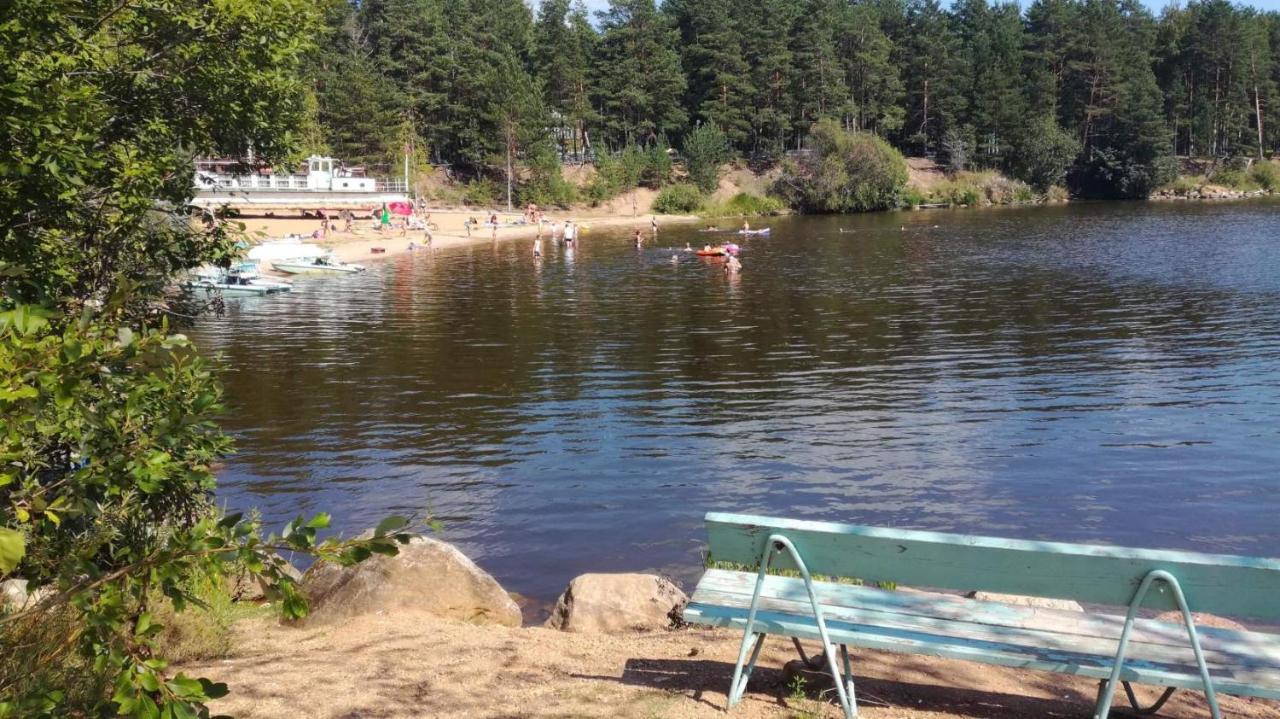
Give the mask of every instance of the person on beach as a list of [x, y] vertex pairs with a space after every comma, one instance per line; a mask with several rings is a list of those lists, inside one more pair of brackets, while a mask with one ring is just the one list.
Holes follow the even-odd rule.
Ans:
[[379, 219], [379, 231], [384, 232], [391, 228], [391, 214], [385, 202], [382, 207]]
[[343, 233], [352, 233], [354, 228], [353, 226], [355, 218], [354, 213], [349, 209], [344, 209], [340, 212], [339, 216], [343, 223]]

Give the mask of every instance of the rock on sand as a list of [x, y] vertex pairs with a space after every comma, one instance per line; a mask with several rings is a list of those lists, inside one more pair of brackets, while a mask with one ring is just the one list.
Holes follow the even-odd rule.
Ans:
[[416, 536], [407, 545], [401, 545], [397, 557], [376, 555], [354, 566], [342, 567], [329, 564], [316, 564], [304, 575], [302, 586], [309, 599], [311, 613], [306, 622], [332, 622], [362, 614], [387, 612], [399, 609], [413, 609], [437, 616], [479, 624], [493, 624], [519, 628], [522, 619], [519, 607], [493, 577], [480, 568], [454, 546], [432, 538]]
[[638, 630], [656, 630], [669, 628], [688, 599], [684, 592], [669, 581], [656, 575], [631, 573], [615, 574], [592, 573], [578, 576], [569, 585], [559, 599], [545, 626], [570, 632], [610, 634]]

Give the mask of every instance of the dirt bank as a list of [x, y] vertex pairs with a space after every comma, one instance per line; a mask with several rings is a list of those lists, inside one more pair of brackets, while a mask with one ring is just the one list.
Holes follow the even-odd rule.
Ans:
[[[230, 683], [232, 695], [214, 704], [214, 710], [246, 719], [303, 716], [330, 719], [353, 717], [407, 718], [414, 717], [621, 717], [748, 719], [764, 717], [839, 716], [833, 706], [812, 699], [792, 700], [781, 667], [795, 656], [787, 640], [769, 639], [745, 701], [728, 716], [722, 709], [740, 636], [730, 632], [695, 629], [614, 637], [568, 634], [541, 628], [478, 627], [422, 616], [397, 613], [362, 617], [340, 626], [311, 629], [285, 628], [265, 619], [248, 620], [237, 627], [241, 648], [230, 658], [182, 669]], [[1086, 717], [1097, 691], [1094, 681], [931, 658], [858, 651], [855, 660], [862, 715], [871, 719]], [[1251, 719], [1280, 719], [1280, 705], [1269, 701], [1222, 698], [1224, 716]], [[1201, 694], [1179, 691], [1160, 716], [1199, 719], [1209, 715]]]

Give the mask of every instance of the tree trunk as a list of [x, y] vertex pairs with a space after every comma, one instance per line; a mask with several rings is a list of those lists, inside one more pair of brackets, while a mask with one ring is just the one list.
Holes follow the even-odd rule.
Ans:
[[512, 147], [514, 140], [512, 133], [508, 130], [506, 149], [506, 189], [507, 211], [513, 211], [513, 176]]

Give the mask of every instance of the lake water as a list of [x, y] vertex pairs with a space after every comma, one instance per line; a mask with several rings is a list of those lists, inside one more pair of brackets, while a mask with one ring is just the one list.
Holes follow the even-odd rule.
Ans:
[[688, 583], [700, 573], [704, 512], [725, 510], [981, 534], [1280, 556], [1280, 204], [1084, 204], [1045, 208], [946, 211], [772, 220], [773, 236], [744, 240], [741, 275], [726, 277], [719, 264], [667, 249], [709, 240], [691, 228], [666, 230], [639, 252], [623, 232], [590, 231], [573, 253], [554, 246], [537, 262], [527, 241], [423, 253], [375, 264], [361, 277], [302, 279], [291, 296], [231, 301], [225, 318], [205, 320], [194, 334], [203, 348], [224, 355], [230, 415], [225, 422], [240, 447], [220, 474], [220, 499], [234, 508], [258, 508], [276, 527], [296, 514], [330, 510], [339, 529], [356, 532], [392, 512], [437, 517], [443, 532], [512, 591], [549, 601], [577, 574], [589, 571], [659, 571]]

